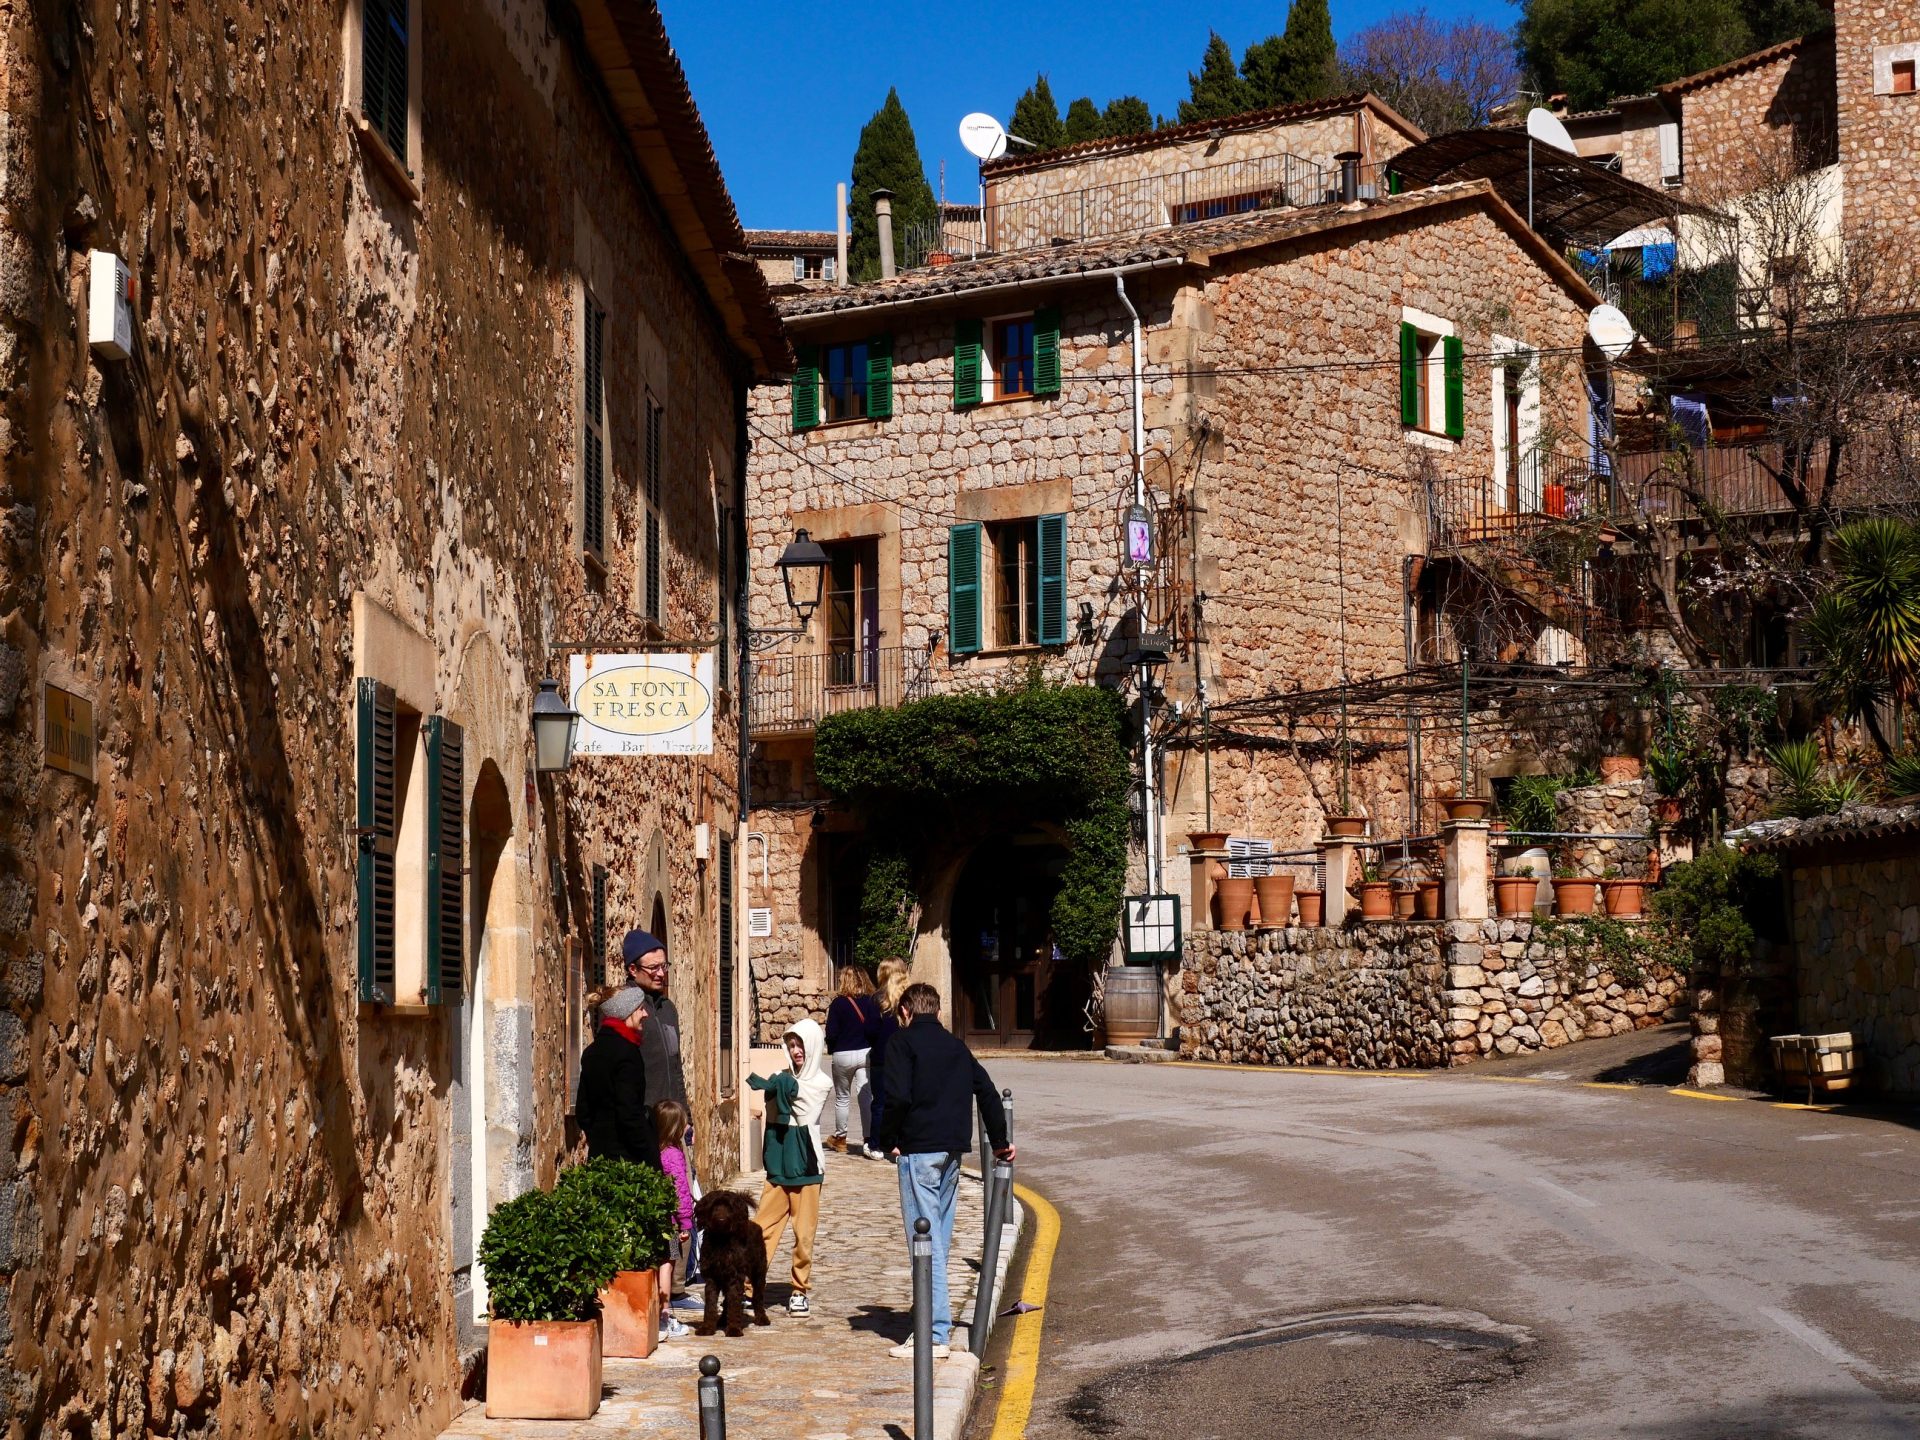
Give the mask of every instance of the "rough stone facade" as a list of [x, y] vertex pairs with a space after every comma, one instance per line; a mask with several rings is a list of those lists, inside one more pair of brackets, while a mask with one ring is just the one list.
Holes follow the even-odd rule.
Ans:
[[1804, 1033], [1853, 1032], [1863, 1083], [1878, 1092], [1920, 1096], [1920, 926], [1920, 854], [1907, 846], [1904, 853], [1840, 856], [1796, 855], [1788, 859], [1798, 998], [1797, 1022]]
[[[312, 7], [262, 16], [219, 0], [164, 6], [13, 7], [0, 15], [5, 118], [0, 283], [0, 952], [7, 984], [0, 1071], [11, 1128], [0, 1177], [0, 1312], [10, 1356], [0, 1379], [0, 1424], [8, 1435], [270, 1434], [433, 1436], [456, 1407], [478, 1296], [459, 1279], [484, 1208], [552, 1177], [568, 1151], [572, 1049], [580, 1040], [591, 868], [608, 867], [610, 928], [667, 913], [705, 1168], [730, 1169], [736, 1137], [718, 1096], [713, 867], [691, 861], [697, 821], [734, 833], [737, 716], [723, 703], [712, 761], [585, 762], [556, 782], [534, 777], [528, 718], [536, 679], [565, 673], [563, 647], [635, 634], [642, 383], [666, 396], [663, 632], [711, 635], [719, 586], [717, 507], [737, 507], [738, 386], [783, 361], [746, 356], [638, 168], [563, 8], [502, 0], [425, 29], [404, 156], [388, 152], [350, 109], [358, 4]], [[463, 1001], [429, 1007], [405, 970], [393, 1006], [358, 1001], [355, 694], [362, 677], [387, 683], [410, 712], [463, 727], [465, 784], [448, 802], [465, 843]], [[589, 575], [576, 537], [581, 280], [608, 305], [609, 522], [605, 574]], [[126, 256], [135, 278], [133, 358], [96, 361], [86, 348], [86, 253], [94, 247]], [[43, 767], [45, 685], [91, 701], [98, 742], [91, 780]], [[398, 857], [396, 889], [423, 907], [419, 852]]]
[[1181, 1054], [1186, 1058], [1250, 1063], [1327, 1065], [1347, 1068], [1438, 1067], [1467, 1065], [1482, 1057], [1552, 1049], [1584, 1039], [1628, 1032], [1685, 1016], [1688, 1001], [1684, 978], [1660, 966], [1630, 983], [1565, 945], [1563, 938], [1526, 920], [1440, 923], [1356, 922], [1343, 927], [1267, 929], [1254, 932], [1202, 932], [1190, 937], [1180, 973]]
[[1647, 873], [1649, 844], [1642, 838], [1617, 839], [1612, 836], [1646, 837], [1653, 819], [1652, 803], [1657, 796], [1649, 780], [1636, 780], [1567, 789], [1556, 795], [1557, 828], [1563, 832], [1603, 837], [1587, 841], [1564, 842], [1563, 852], [1578, 875], [1600, 878], [1610, 870], [1620, 878], [1639, 878]]
[[1726, 199], [1729, 181], [1749, 172], [1756, 149], [1769, 137], [1789, 137], [1805, 163], [1815, 167], [1833, 163], [1836, 142], [1835, 49], [1831, 34], [1820, 34], [1779, 46], [1672, 85], [1661, 92], [1680, 105], [1684, 173], [1683, 196], [1713, 205]]
[[1847, 224], [1851, 232], [1890, 244], [1920, 236], [1920, 199], [1912, 182], [1920, 123], [1920, 92], [1896, 90], [1894, 65], [1920, 61], [1920, 15], [1908, 0], [1836, 0], [1835, 15], [1838, 150], [1845, 175]]

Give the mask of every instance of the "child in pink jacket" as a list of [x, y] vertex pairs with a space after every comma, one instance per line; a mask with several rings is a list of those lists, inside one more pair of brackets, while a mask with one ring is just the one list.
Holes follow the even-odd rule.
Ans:
[[675, 1214], [673, 1247], [668, 1260], [660, 1267], [659, 1284], [664, 1338], [678, 1338], [689, 1333], [688, 1328], [670, 1313], [675, 1267], [684, 1265], [693, 1226], [694, 1202], [690, 1179], [690, 1168], [684, 1145], [689, 1119], [687, 1108], [675, 1100], [664, 1100], [653, 1106], [653, 1117], [659, 1144], [661, 1168], [673, 1180], [677, 1198]]

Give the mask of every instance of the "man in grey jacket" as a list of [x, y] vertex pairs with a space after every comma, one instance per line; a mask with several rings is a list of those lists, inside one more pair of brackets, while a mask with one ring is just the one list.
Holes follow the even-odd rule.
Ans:
[[677, 1009], [668, 995], [668, 955], [661, 941], [645, 930], [633, 929], [624, 936], [622, 951], [629, 981], [646, 993], [647, 1022], [642, 1033], [642, 1052], [645, 1065], [647, 1093], [650, 1103], [670, 1098], [685, 1106], [687, 1099], [681, 1053], [680, 1024]]

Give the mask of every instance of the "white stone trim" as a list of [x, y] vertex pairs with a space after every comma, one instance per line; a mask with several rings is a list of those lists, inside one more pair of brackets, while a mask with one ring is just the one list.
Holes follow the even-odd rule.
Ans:
[[[1451, 452], [1460, 443], [1444, 434], [1445, 376], [1444, 347], [1436, 344], [1426, 362], [1427, 374], [1426, 392], [1430, 409], [1421, 426], [1402, 429], [1408, 441], [1427, 448]], [[1458, 336], [1455, 322], [1404, 304], [1400, 309], [1401, 323], [1410, 324], [1424, 336], [1438, 340]], [[1439, 423], [1435, 424], [1434, 405], [1440, 408]]]
[[[1895, 61], [1914, 61], [1920, 66], [1920, 40], [1916, 40], [1877, 47], [1873, 53], [1873, 94], [1878, 95], [1894, 95], [1892, 72]], [[1914, 95], [1920, 99], [1920, 92], [1900, 92]]]

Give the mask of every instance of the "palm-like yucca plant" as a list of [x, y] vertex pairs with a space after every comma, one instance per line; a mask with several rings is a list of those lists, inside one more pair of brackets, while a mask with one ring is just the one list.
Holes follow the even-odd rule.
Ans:
[[1847, 717], [1863, 719], [1885, 749], [1875, 711], [1890, 700], [1898, 713], [1920, 697], [1920, 528], [1896, 519], [1881, 517], [1854, 522], [1837, 531], [1832, 544], [1836, 577], [1832, 588], [1816, 601], [1807, 624], [1807, 637], [1821, 656], [1821, 697]]
[[1777, 783], [1773, 812], [1774, 816], [1800, 818], [1832, 813], [1837, 806], [1832, 805], [1818, 741], [1812, 737], [1780, 741], [1765, 752]]
[[1900, 799], [1920, 795], [1920, 754], [1912, 751], [1889, 757], [1883, 764], [1881, 774], [1881, 789], [1888, 799]]

